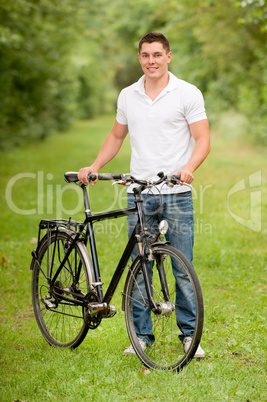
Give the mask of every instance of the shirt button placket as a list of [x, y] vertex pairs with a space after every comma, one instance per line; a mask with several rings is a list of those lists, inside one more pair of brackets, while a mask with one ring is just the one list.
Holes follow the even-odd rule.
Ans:
[[154, 103], [153, 102], [150, 106], [149, 112], [148, 116], [151, 118], [154, 118], [156, 115], [156, 107]]

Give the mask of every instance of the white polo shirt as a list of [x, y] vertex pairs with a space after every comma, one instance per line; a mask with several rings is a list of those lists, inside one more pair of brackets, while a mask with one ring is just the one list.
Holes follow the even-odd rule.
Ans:
[[[155, 180], [158, 178], [157, 173], [162, 171], [166, 174], [174, 174], [183, 168], [189, 160], [192, 154], [194, 145], [194, 141], [189, 129], [188, 125], [207, 118], [202, 94], [195, 86], [179, 79], [169, 72], [169, 82], [167, 86], [157, 97], [154, 101], [145, 93], [144, 84], [145, 75], [141, 77], [138, 82], [122, 90], [118, 98], [116, 119], [120, 124], [128, 126], [131, 148], [131, 154], [130, 173], [135, 177], [141, 179], [150, 179]], [[188, 187], [184, 186], [176, 186], [171, 189], [164, 185], [161, 191], [163, 193], [172, 193], [188, 191]]]

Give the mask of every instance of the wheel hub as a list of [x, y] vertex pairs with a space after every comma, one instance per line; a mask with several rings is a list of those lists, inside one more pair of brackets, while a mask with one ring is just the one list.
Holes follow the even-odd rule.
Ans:
[[156, 304], [158, 309], [157, 308], [157, 313], [156, 311], [157, 316], [161, 317], [163, 316], [170, 317], [172, 313], [175, 309], [175, 306], [170, 302], [166, 302], [162, 303], [160, 302]]

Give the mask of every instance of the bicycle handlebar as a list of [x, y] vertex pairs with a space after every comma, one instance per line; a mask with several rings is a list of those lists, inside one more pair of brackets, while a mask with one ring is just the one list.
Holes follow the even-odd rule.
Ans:
[[[95, 179], [102, 180], [120, 180], [124, 178], [126, 176], [123, 174], [116, 174], [104, 173], [102, 174], [98, 174], [98, 176], [94, 174], [89, 174], [88, 177], [88, 182], [97, 180]], [[69, 183], [73, 182], [77, 182], [79, 181], [78, 176], [78, 172], [66, 172], [64, 175], [65, 181]]]
[[97, 176], [94, 174], [92, 174], [88, 175], [88, 181], [93, 181], [97, 179], [100, 180], [119, 180], [123, 179], [125, 175], [123, 174], [117, 174], [105, 173], [101, 173], [103, 174], [98, 174], [98, 176]]
[[[95, 179], [102, 180], [122, 180], [124, 184], [130, 184], [135, 183], [141, 185], [148, 186], [152, 186], [160, 184], [166, 181], [172, 184], [172, 185], [180, 183], [180, 175], [173, 175], [167, 176], [162, 172], [158, 172], [159, 180], [155, 181], [149, 180], [140, 180], [135, 178], [129, 174], [120, 174], [102, 173], [97, 175], [93, 174], [88, 174], [88, 182], [97, 180]], [[67, 172], [64, 176], [66, 182], [70, 183], [79, 181], [78, 176], [78, 172]]]

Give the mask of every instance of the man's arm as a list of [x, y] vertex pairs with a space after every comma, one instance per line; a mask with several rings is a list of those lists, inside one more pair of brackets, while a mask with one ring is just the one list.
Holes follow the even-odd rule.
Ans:
[[93, 173], [97, 174], [98, 170], [108, 163], [111, 160], [115, 157], [119, 150], [128, 132], [128, 125], [121, 125], [116, 120], [112, 129], [106, 139], [96, 159], [91, 166], [80, 169], [78, 176], [79, 180], [84, 184], [88, 184], [87, 177], [89, 173]]
[[191, 157], [187, 164], [180, 171], [175, 174], [181, 175], [181, 181], [190, 184], [194, 179], [193, 173], [202, 163], [205, 159], [209, 153], [211, 148], [210, 143], [209, 124], [207, 119], [190, 124], [189, 126], [191, 134], [195, 141], [195, 146]]

